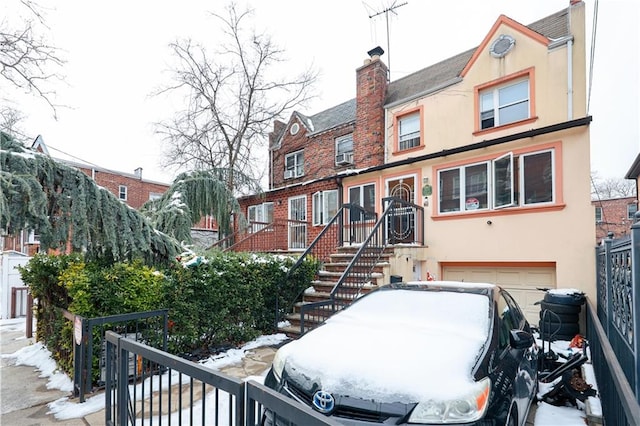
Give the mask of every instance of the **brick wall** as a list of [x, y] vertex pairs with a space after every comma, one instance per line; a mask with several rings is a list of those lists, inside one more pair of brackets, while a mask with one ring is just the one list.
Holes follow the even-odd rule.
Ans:
[[356, 75], [357, 82], [356, 101], [356, 126], [354, 134], [354, 159], [357, 168], [364, 168], [384, 164], [384, 102], [386, 97], [388, 84], [387, 76], [388, 72], [386, 65], [376, 56], [366, 61], [364, 65], [357, 70]]
[[[356, 70], [356, 113], [355, 122], [347, 123], [322, 133], [309, 136], [311, 132], [298, 115], [294, 114], [287, 126], [279, 121], [274, 121], [274, 130], [269, 136], [272, 157], [271, 161], [270, 188], [279, 188], [284, 186], [330, 176], [349, 168], [359, 169], [384, 164], [384, 102], [387, 91], [387, 68], [377, 55], [366, 61], [364, 65]], [[336, 138], [353, 133], [354, 164], [344, 165], [335, 165], [336, 148], [335, 144]], [[284, 179], [285, 156], [304, 149], [304, 175], [297, 178]], [[293, 136], [289, 130], [295, 122], [300, 126], [300, 130]], [[279, 148], [276, 145], [277, 138], [282, 135]]]
[[[599, 243], [602, 239], [607, 237], [608, 232], [613, 232], [616, 239], [630, 234], [630, 228], [633, 223], [633, 219], [628, 219], [628, 204], [637, 204], [637, 197], [627, 197], [622, 198], [597, 201], [592, 201], [593, 207], [602, 207], [602, 220], [596, 223], [596, 242]], [[594, 214], [594, 222], [595, 220], [595, 212]]]
[[312, 226], [313, 193], [339, 188], [335, 180], [331, 179], [325, 181], [317, 182], [307, 185], [298, 185], [291, 187], [282, 188], [278, 190], [270, 191], [260, 195], [245, 197], [239, 200], [244, 215], [247, 216], [248, 206], [270, 202], [274, 202], [274, 221], [284, 221], [288, 220], [288, 204], [289, 198], [306, 194], [307, 216], [308, 225], [307, 230], [307, 244], [310, 244], [323, 228], [323, 226]]
[[158, 194], [162, 194], [168, 189], [169, 185], [142, 180], [141, 178], [119, 174], [103, 170], [98, 170], [81, 167], [78, 167], [82, 172], [93, 178], [96, 183], [118, 197], [120, 184], [127, 187], [127, 196], [126, 203], [134, 209], [139, 209], [143, 204], [149, 200], [150, 194], [154, 193]]

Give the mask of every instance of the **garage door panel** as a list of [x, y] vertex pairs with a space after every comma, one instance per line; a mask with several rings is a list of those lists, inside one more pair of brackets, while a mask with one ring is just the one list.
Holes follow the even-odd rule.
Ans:
[[443, 270], [443, 279], [452, 281], [485, 282], [493, 283], [499, 285], [508, 291], [522, 308], [527, 318], [531, 324], [537, 324], [540, 306], [535, 304], [543, 298], [543, 293], [537, 288], [556, 288], [556, 280], [555, 267], [522, 267], [518, 268], [502, 267], [495, 267], [463, 266], [449, 267], [445, 266]]

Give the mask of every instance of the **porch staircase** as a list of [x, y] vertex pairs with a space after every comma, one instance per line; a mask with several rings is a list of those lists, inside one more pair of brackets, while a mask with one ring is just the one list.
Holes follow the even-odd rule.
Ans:
[[[319, 271], [316, 280], [312, 281], [312, 286], [305, 291], [301, 300], [293, 306], [293, 312], [282, 318], [289, 324], [278, 327], [279, 331], [294, 339], [300, 337], [301, 330], [308, 331], [318, 326], [327, 318], [335, 312], [347, 306], [359, 297], [389, 282], [390, 274], [390, 266], [389, 259], [393, 254], [393, 248], [388, 247], [383, 249], [382, 253], [375, 253], [376, 263], [371, 270], [369, 280], [365, 283], [344, 281], [340, 288], [340, 292], [335, 293], [332, 299], [332, 292], [359, 249], [357, 246], [343, 246], [337, 248], [336, 252], [330, 255], [328, 261], [324, 263], [323, 269]], [[363, 271], [355, 276], [362, 276], [369, 271]], [[358, 269], [364, 267], [356, 265], [354, 268]], [[365, 253], [360, 256], [365, 257], [369, 255]]]

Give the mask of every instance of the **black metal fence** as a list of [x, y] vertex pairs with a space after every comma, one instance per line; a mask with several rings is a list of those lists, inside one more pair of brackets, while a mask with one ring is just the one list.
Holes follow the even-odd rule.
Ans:
[[[74, 396], [79, 397], [79, 402], [85, 402], [85, 395], [97, 387], [104, 385], [106, 378], [106, 365], [105, 354], [106, 350], [105, 333], [109, 330], [118, 332], [137, 341], [145, 342], [151, 346], [167, 351], [168, 317], [168, 309], [157, 310], [91, 318], [85, 318], [63, 310], [63, 316], [74, 323]], [[133, 363], [131, 369], [137, 370], [142, 367]]]
[[106, 352], [105, 423], [110, 426], [142, 424], [246, 426], [262, 425], [264, 416], [277, 415], [279, 419], [286, 419], [291, 426], [339, 426], [336, 422], [254, 381], [244, 381], [230, 377], [196, 363], [175, 356], [107, 330], [105, 338]]
[[605, 333], [633, 391], [638, 402], [640, 402], [640, 340], [636, 337], [640, 321], [640, 284], [640, 223], [636, 222], [631, 228], [631, 236], [620, 240], [605, 239], [603, 245], [597, 248], [597, 315], [604, 329]]
[[589, 300], [587, 304], [586, 328], [590, 349], [590, 357], [595, 373], [602, 410], [602, 414], [607, 424], [625, 426], [637, 425], [640, 420], [640, 408], [632, 389], [625, 377], [624, 369], [619, 362], [596, 313], [595, 309]]
[[594, 368], [602, 401], [603, 414], [606, 422], [610, 424], [636, 424], [640, 418], [640, 342], [638, 335], [640, 323], [640, 226], [638, 219], [640, 215], [636, 215], [636, 222], [631, 228], [630, 236], [614, 241], [611, 233], [596, 250], [597, 284], [597, 306], [590, 308], [587, 323], [588, 338], [591, 344]]

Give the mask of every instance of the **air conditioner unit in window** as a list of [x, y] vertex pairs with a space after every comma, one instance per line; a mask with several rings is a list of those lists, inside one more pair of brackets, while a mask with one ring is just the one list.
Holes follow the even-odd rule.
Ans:
[[349, 164], [353, 164], [353, 152], [349, 152], [347, 153], [337, 154], [336, 157], [336, 164], [339, 165]]
[[288, 179], [293, 178], [295, 177], [294, 172], [294, 170], [285, 170], [284, 173], [284, 179]]

